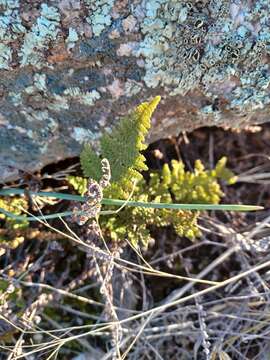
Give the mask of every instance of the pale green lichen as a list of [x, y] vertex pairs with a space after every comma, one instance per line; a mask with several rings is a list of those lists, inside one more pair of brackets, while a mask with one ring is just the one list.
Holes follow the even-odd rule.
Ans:
[[127, 97], [131, 97], [135, 95], [136, 95], [141, 92], [143, 88], [143, 84], [141, 83], [137, 83], [136, 81], [132, 80], [127, 80], [125, 84], [125, 89], [124, 93], [125, 93]]
[[72, 49], [75, 45], [76, 43], [79, 39], [79, 37], [77, 31], [73, 28], [69, 28], [69, 31], [68, 36], [66, 40], [66, 41], [68, 48], [68, 49]]
[[89, 14], [86, 20], [92, 27], [93, 34], [98, 37], [104, 29], [111, 24], [112, 19], [110, 14], [113, 6], [114, 2], [113, 0], [97, 0], [95, 1], [91, 0], [87, 0], [85, 1], [88, 11]]
[[[33, 111], [32, 107], [24, 107], [23, 110], [18, 110], [20, 118], [24, 120], [23, 127], [20, 129], [16, 128], [16, 130], [23, 134], [30, 139], [33, 144], [38, 145], [38, 153], [44, 154], [47, 152], [51, 142], [57, 135], [59, 123], [57, 122], [47, 110], [37, 110]], [[19, 147], [19, 145], [15, 143], [15, 147]]]
[[43, 92], [47, 91], [46, 78], [46, 74], [38, 74], [38, 73], [34, 75], [34, 84], [39, 91], [43, 91]]
[[60, 16], [58, 9], [54, 7], [50, 6], [46, 4], [41, 4], [41, 16], [37, 18], [36, 23], [32, 28], [30, 32], [25, 35], [23, 44], [21, 50], [20, 54], [19, 54], [21, 58], [20, 62], [22, 66], [27, 65], [32, 65], [40, 69], [44, 64], [44, 53], [49, 47], [50, 42], [56, 40], [58, 32], [59, 32]]
[[25, 29], [22, 24], [21, 19], [19, 15], [19, 5], [20, 5], [18, 0], [0, 0], [0, 5], [2, 10], [0, 14], [0, 69], [9, 70], [10, 68], [10, 63], [12, 59], [12, 49], [9, 44], [21, 33], [25, 33]]
[[0, 0], [0, 5], [2, 9], [0, 16], [0, 41], [8, 42], [16, 38], [20, 33], [24, 33], [26, 30], [22, 24], [21, 19], [19, 12], [20, 2], [17, 0]]
[[[53, 93], [50, 93], [47, 87], [47, 78], [46, 74], [42, 73], [36, 73], [33, 78], [33, 81], [32, 85], [26, 87], [22, 92], [34, 97], [37, 95], [41, 94], [45, 99], [49, 100], [47, 105], [49, 110], [57, 111], [68, 110], [69, 108], [69, 102], [70, 96], [64, 94], [62, 95], [57, 94]], [[22, 93], [13, 93], [12, 102], [17, 106], [22, 104]]]
[[90, 142], [98, 138], [101, 135], [97, 132], [93, 133], [90, 129], [86, 129], [81, 127], [76, 127], [76, 126], [72, 128], [71, 137], [81, 144], [85, 143]]
[[46, 123], [49, 118], [50, 118], [47, 110], [43, 111], [37, 111], [33, 112], [32, 109], [33, 108], [25, 108], [25, 109], [20, 111], [21, 114], [25, 117], [26, 121], [37, 123], [39, 122], [42, 123]]
[[[47, 86], [47, 77], [45, 73], [36, 73], [33, 77], [31, 85], [25, 87], [21, 93], [14, 94], [14, 99], [10, 99], [17, 106], [22, 103], [22, 96], [26, 94], [31, 96], [33, 100], [39, 102], [40, 100], [40, 94], [47, 104], [47, 109], [55, 111], [68, 110], [70, 105], [71, 100], [75, 101], [83, 105], [88, 106], [93, 106], [97, 100], [101, 98], [100, 93], [95, 89], [88, 91], [84, 91], [77, 87], [71, 87], [66, 89], [60, 94], [55, 93], [49, 90]], [[30, 118], [28, 112], [27, 114], [24, 114], [29, 121]], [[42, 112], [41, 114], [40, 112], [39, 117], [43, 118]]]
[[48, 109], [59, 112], [63, 110], [68, 110], [69, 108], [69, 103], [68, 98], [66, 98], [62, 96], [57, 94], [53, 94], [53, 98], [49, 104], [48, 105]]
[[23, 104], [22, 98], [22, 94], [19, 92], [9, 92], [8, 96], [9, 96], [10, 99], [14, 106], [16, 106], [16, 107]]
[[47, 91], [46, 80], [46, 74], [38, 74], [38, 73], [34, 75], [34, 81], [33, 85], [26, 87], [24, 91], [28, 94], [33, 94], [38, 91], [39, 93], [40, 91], [44, 93]]
[[84, 92], [79, 88], [77, 87], [71, 87], [73, 88], [69, 88], [64, 91], [63, 95], [68, 97], [68, 98], [76, 100], [80, 103], [87, 106], [93, 106], [96, 100], [100, 99], [101, 96], [97, 90], [95, 90]]
[[0, 42], [0, 69], [4, 69], [7, 70], [9, 69], [9, 65], [12, 58], [12, 52], [9, 46], [6, 45], [2, 43], [2, 45]]
[[[145, 17], [141, 25], [141, 30], [144, 35], [143, 39], [136, 48], [132, 50], [133, 55], [144, 58], [145, 66], [145, 75], [143, 79], [148, 87], [164, 87], [172, 95], [184, 95], [189, 91], [199, 88], [213, 103], [216, 98], [218, 89], [228, 104], [228, 110], [236, 110], [241, 113], [245, 111], [254, 111], [259, 108], [263, 108], [265, 104], [269, 103], [269, 64], [263, 59], [270, 51], [270, 35], [269, 24], [270, 2], [266, 0], [257, 0], [254, 6], [244, 1], [209, 0], [203, 3], [200, 1], [150, 0], [144, 2]], [[219, 109], [215, 106], [202, 107], [202, 114], [212, 114], [218, 119]], [[250, 76], [250, 83], [246, 82]]]
[[241, 78], [241, 86], [234, 89], [231, 94], [233, 98], [231, 102], [230, 107], [237, 111], [249, 111], [259, 109], [263, 109], [265, 105], [270, 103], [269, 89], [270, 83], [270, 77], [267, 73], [268, 67], [269, 66], [265, 65], [259, 67], [253, 71], [245, 74]]

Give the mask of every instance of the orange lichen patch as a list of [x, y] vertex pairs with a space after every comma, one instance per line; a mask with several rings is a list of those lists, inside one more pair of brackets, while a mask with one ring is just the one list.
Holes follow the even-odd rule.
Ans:
[[49, 63], [60, 63], [70, 58], [70, 54], [67, 49], [64, 43], [62, 43], [51, 49], [51, 53], [48, 57], [47, 59]]

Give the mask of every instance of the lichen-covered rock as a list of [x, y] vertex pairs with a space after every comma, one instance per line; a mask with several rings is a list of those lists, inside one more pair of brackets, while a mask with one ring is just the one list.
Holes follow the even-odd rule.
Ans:
[[21, 171], [34, 171], [49, 163], [79, 154], [83, 141], [98, 142], [101, 133], [110, 129], [119, 117], [141, 102], [157, 95], [162, 95], [162, 102], [154, 117], [150, 141], [200, 126], [211, 125], [237, 127], [269, 121], [270, 85], [269, 63], [270, 49], [270, 0], [192, 0], [188, 1], [170, 0], [64, 0], [56, 1], [0, 0], [0, 182], [18, 178]]

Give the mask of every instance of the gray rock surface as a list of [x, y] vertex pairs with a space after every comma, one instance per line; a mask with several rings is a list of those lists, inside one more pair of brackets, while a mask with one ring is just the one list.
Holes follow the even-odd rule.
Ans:
[[82, 144], [86, 141], [96, 143], [103, 131], [107, 131], [117, 122], [119, 117], [140, 103], [158, 95], [162, 95], [162, 101], [154, 115], [149, 141], [177, 134], [183, 130], [189, 131], [200, 126], [226, 126], [239, 128], [252, 124], [269, 121], [270, 96], [269, 83], [270, 28], [269, 24], [270, 0], [211, 0], [191, 1], [157, 0], [62, 0], [54, 1], [0, 0], [0, 183], [20, 177], [20, 170], [33, 172], [50, 163], [79, 154]]

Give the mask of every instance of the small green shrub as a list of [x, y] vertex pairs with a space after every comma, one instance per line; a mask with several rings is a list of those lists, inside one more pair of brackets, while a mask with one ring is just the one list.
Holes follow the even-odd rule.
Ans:
[[[147, 169], [144, 156], [140, 152], [146, 148], [144, 141], [150, 126], [151, 115], [160, 101], [159, 96], [150, 102], [141, 104], [129, 115], [123, 118], [111, 134], [105, 134], [101, 139], [101, 156], [109, 160], [112, 173], [112, 184], [104, 190], [104, 197], [109, 198], [127, 199], [133, 188], [132, 201], [153, 202], [201, 204], [218, 204], [223, 194], [218, 181], [223, 180], [230, 184], [236, 179], [233, 173], [226, 168], [226, 158], [221, 158], [213, 170], [206, 170], [200, 160], [195, 161], [194, 172], [186, 171], [181, 161], [173, 160], [170, 165], [165, 164], [161, 173], [151, 170], [149, 183], [144, 179], [140, 172]], [[200, 235], [197, 223], [199, 212], [195, 211], [145, 208], [136, 207], [126, 207], [117, 214], [100, 218], [100, 223], [105, 236], [114, 241], [122, 241], [127, 239], [135, 246], [140, 244], [146, 247], [151, 239], [150, 228], [153, 225], [160, 227], [172, 225], [178, 235], [192, 239]], [[81, 154], [81, 164], [84, 175], [98, 181], [101, 177], [101, 167], [100, 158], [90, 145], [86, 144]], [[84, 194], [87, 186], [87, 178], [69, 176], [68, 181], [80, 194]]]
[[[26, 200], [22, 198], [15, 197], [13, 198], [7, 198], [9, 199], [0, 198], [0, 208], [1, 208], [7, 211], [11, 212], [16, 215], [22, 215], [21, 207], [26, 209], [28, 208], [28, 204]], [[29, 221], [25, 220], [18, 222], [16, 219], [9, 217], [2, 213], [0, 213], [0, 220], [4, 221], [4, 227], [14, 230], [27, 228], [26, 227], [29, 225]]]
[[[170, 166], [165, 164], [161, 172], [155, 171], [150, 171], [150, 178], [149, 182], [142, 178], [135, 187], [132, 198], [134, 201], [151, 202], [182, 203], [218, 204], [224, 194], [221, 189], [219, 182], [221, 179], [229, 184], [235, 183], [236, 178], [233, 173], [226, 168], [226, 158], [224, 157], [218, 161], [216, 167], [212, 170], [206, 170], [200, 160], [195, 161], [194, 172], [186, 171], [184, 165], [181, 161], [172, 160]], [[125, 207], [122, 211], [109, 217], [101, 217], [100, 220], [101, 227], [105, 235], [115, 241], [121, 241], [126, 238], [134, 245], [140, 244], [146, 247], [151, 239], [150, 230], [151, 225], [161, 227], [172, 225], [178, 235], [187, 237], [193, 239], [200, 235], [197, 222], [200, 212], [196, 211], [161, 209], [134, 207]], [[69, 181], [72, 186], [82, 194], [84, 190], [82, 183], [86, 184], [86, 179], [78, 177], [69, 177]]]
[[[9, 217], [2, 213], [0, 213], [0, 219], [2, 223], [1, 227], [0, 238], [0, 255], [4, 254], [7, 249], [14, 249], [24, 242], [24, 236], [20, 235], [20, 230], [24, 230], [28, 227], [29, 223], [26, 219], [18, 222], [16, 219]], [[25, 199], [14, 197], [15, 198], [4, 199], [0, 198], [0, 208], [13, 213], [16, 215], [22, 215], [21, 207], [27, 208], [27, 202]]]

